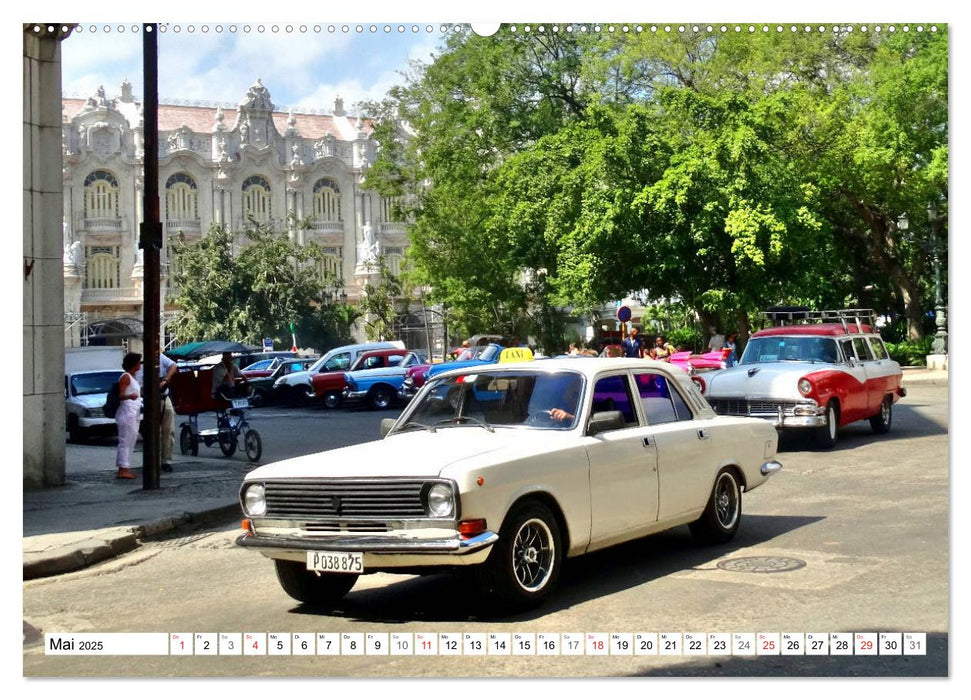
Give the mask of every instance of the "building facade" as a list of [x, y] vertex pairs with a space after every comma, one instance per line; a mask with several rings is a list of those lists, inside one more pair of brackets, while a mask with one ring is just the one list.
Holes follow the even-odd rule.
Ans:
[[[368, 120], [346, 113], [338, 96], [330, 115], [277, 112], [266, 87], [258, 79], [235, 107], [160, 104], [158, 114], [160, 215], [163, 227], [162, 272], [163, 323], [179, 311], [171, 303], [177, 260], [172, 251], [177, 240], [196, 242], [216, 223], [237, 232], [252, 219], [288, 234], [300, 245], [314, 241], [325, 250], [325, 269], [341, 281], [349, 303], [358, 303], [366, 282], [375, 283], [379, 275], [375, 262], [380, 254], [390, 272], [398, 272], [407, 243], [405, 224], [393, 219], [394, 203], [361, 186], [376, 149]], [[138, 245], [144, 193], [144, 127], [142, 107], [126, 81], [112, 98], [101, 88], [87, 100], [64, 98], [62, 133], [65, 344], [133, 342], [138, 348], [142, 317], [143, 271]]]

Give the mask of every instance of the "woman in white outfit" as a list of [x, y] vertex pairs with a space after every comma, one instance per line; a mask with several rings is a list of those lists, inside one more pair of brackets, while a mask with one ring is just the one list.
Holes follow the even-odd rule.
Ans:
[[124, 370], [119, 382], [119, 406], [117, 410], [115, 419], [118, 427], [118, 445], [116, 459], [117, 472], [116, 479], [132, 479], [136, 478], [129, 468], [137, 437], [141, 414], [142, 401], [139, 384], [135, 377], [135, 373], [140, 369], [142, 356], [138, 353], [128, 353], [123, 360], [122, 366]]

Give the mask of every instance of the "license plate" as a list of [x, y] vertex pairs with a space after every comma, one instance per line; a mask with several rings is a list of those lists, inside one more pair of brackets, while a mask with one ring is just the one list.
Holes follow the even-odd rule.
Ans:
[[363, 573], [363, 552], [339, 552], [317, 551], [307, 551], [307, 569], [313, 571], [343, 573]]
[[231, 404], [232, 408], [245, 408], [249, 406], [249, 400], [244, 398], [245, 399], [233, 399]]

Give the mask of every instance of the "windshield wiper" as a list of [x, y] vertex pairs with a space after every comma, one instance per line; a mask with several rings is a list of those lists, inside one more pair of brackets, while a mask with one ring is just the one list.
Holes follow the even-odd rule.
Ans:
[[495, 432], [494, 428], [488, 423], [473, 417], [465, 416], [459, 416], [438, 421], [435, 425], [448, 424], [456, 425], [461, 423], [470, 422], [476, 425], [478, 425], [484, 428], [490, 432]]
[[416, 421], [408, 421], [402, 426], [401, 431], [405, 430], [411, 427], [416, 427], [427, 430], [433, 433], [438, 429], [431, 425], [424, 424]]

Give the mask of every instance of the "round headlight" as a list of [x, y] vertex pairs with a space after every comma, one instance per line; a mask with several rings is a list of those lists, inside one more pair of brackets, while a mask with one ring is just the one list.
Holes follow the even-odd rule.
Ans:
[[254, 516], [264, 515], [266, 512], [265, 487], [261, 484], [253, 484], [247, 488], [244, 494], [244, 510], [247, 515]]
[[428, 490], [427, 497], [427, 506], [428, 514], [432, 517], [448, 517], [452, 515], [454, 511], [454, 498], [452, 490], [447, 484], [435, 484]]
[[811, 382], [807, 378], [802, 378], [797, 382], [797, 387], [801, 394], [805, 396], [811, 393], [813, 387]]

